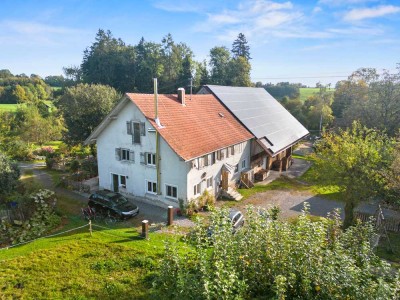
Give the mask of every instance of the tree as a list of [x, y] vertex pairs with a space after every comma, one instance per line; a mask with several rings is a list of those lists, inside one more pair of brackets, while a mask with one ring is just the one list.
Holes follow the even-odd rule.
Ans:
[[111, 32], [99, 29], [94, 42], [89, 48], [85, 50], [83, 60], [81, 66], [82, 78], [85, 83], [90, 83], [109, 85], [122, 92], [134, 91], [135, 79], [134, 65], [135, 63], [135, 55], [134, 47], [125, 45], [125, 43], [120, 39], [114, 38]]
[[241, 56], [239, 56], [239, 57], [231, 59], [228, 65], [228, 71], [227, 73], [228, 77], [226, 81], [227, 85], [234, 86], [239, 86], [248, 87], [252, 85], [250, 74], [251, 66], [247, 59]]
[[23, 87], [19, 85], [16, 85], [13, 90], [12, 95], [14, 98], [16, 103], [23, 103], [27, 101], [28, 99], [26, 95], [25, 91]]
[[18, 180], [20, 176], [20, 171], [16, 164], [12, 163], [4, 154], [0, 152], [0, 196], [3, 196], [8, 194], [12, 192], [15, 188], [18, 182]]
[[339, 81], [336, 85], [332, 106], [332, 111], [335, 118], [339, 119], [343, 118], [344, 112], [356, 101], [365, 101], [368, 94], [368, 85], [363, 81], [342, 80], [344, 81]]
[[64, 95], [59, 100], [58, 105], [63, 114], [66, 126], [68, 131], [64, 135], [65, 141], [70, 144], [75, 144], [83, 142], [90, 134], [94, 129], [112, 109], [121, 96], [114, 88], [98, 84], [78, 84], [77, 86], [66, 88]]
[[277, 84], [273, 84], [271, 83], [265, 84], [264, 88], [275, 98], [277, 99], [281, 99], [286, 96], [292, 99], [298, 98], [300, 96], [300, 92], [298, 84], [295, 84], [287, 82], [278, 82]]
[[317, 149], [317, 154], [315, 157], [315, 177], [322, 182], [331, 185], [337, 185], [343, 193], [345, 204], [345, 217], [343, 225], [345, 229], [354, 224], [354, 209], [358, 203], [381, 194], [386, 182], [381, 170], [387, 170], [391, 162], [394, 141], [379, 131], [366, 128], [357, 122], [354, 122], [351, 128], [345, 130], [341, 130], [337, 133], [325, 133], [322, 140]]
[[163, 71], [163, 66], [161, 60], [161, 45], [156, 43], [146, 42], [143, 37], [142, 37], [139, 43], [135, 47], [136, 54], [135, 69], [136, 78], [135, 83], [135, 90], [145, 93], [149, 93], [153, 92], [153, 78], [159, 78]]
[[[342, 86], [339, 95], [343, 98], [335, 108], [339, 117], [341, 110], [343, 115], [343, 126], [349, 126], [354, 120], [358, 120], [367, 127], [380, 129], [386, 132], [393, 137], [398, 131], [400, 127], [400, 71], [396, 74], [390, 74], [387, 70], [379, 75], [375, 69], [364, 69], [358, 70], [351, 75], [345, 85]], [[350, 103], [345, 105], [340, 104], [346, 101], [346, 97], [350, 99]], [[336, 95], [336, 100], [341, 98]], [[336, 108], [339, 105], [339, 109]]]
[[229, 51], [226, 47], [215, 47], [210, 50], [210, 60], [209, 64], [211, 68], [210, 73], [210, 80], [212, 84], [221, 85], [226, 85], [228, 80], [228, 71], [230, 59], [231, 59]]
[[320, 91], [317, 93], [311, 96], [304, 102], [303, 109], [303, 113], [305, 117], [305, 126], [310, 129], [317, 130], [322, 130], [322, 128], [330, 124], [333, 120], [331, 105], [333, 100], [332, 93], [327, 91], [326, 88], [320, 85]]
[[231, 52], [232, 52], [234, 58], [242, 57], [247, 60], [249, 60], [251, 59], [250, 54], [250, 48], [248, 45], [248, 43], [244, 34], [240, 32], [237, 38], [233, 43]]
[[1, 69], [0, 72], [0, 78], [9, 78], [15, 76], [7, 69]]
[[62, 133], [65, 129], [63, 125], [63, 120], [61, 116], [51, 115], [44, 117], [40, 114], [39, 110], [36, 106], [30, 105], [27, 107], [21, 109], [24, 116], [19, 129], [21, 139], [28, 143], [36, 143], [40, 145], [53, 140], [58, 140], [62, 137]]
[[375, 232], [371, 223], [364, 225], [358, 224], [344, 233], [340, 227], [340, 216], [334, 211], [329, 219], [312, 222], [305, 210], [295, 223], [276, 220], [272, 210], [262, 212], [249, 208], [246, 213], [246, 224], [233, 235], [228, 210], [218, 210], [211, 213], [210, 226], [212, 233], [204, 226], [204, 220], [198, 220], [189, 237], [166, 243], [165, 252], [161, 259], [160, 273], [154, 282], [160, 297], [166, 299], [343, 299], [398, 299], [399, 293], [400, 275], [393, 275], [390, 265], [377, 257], [372, 250], [370, 240]]
[[383, 170], [383, 173], [387, 182], [386, 189], [386, 191], [388, 202], [391, 202], [398, 206], [400, 206], [400, 146], [398, 145], [396, 146], [394, 150], [392, 163], [391, 164], [388, 170]]

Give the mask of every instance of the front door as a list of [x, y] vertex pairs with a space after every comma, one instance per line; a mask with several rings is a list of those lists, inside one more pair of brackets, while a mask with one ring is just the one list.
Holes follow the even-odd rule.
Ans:
[[119, 176], [116, 174], [112, 174], [113, 190], [114, 192], [118, 192], [119, 191], [118, 186], [119, 188]]
[[226, 191], [228, 190], [228, 178], [229, 172], [225, 170], [222, 170], [222, 189]]

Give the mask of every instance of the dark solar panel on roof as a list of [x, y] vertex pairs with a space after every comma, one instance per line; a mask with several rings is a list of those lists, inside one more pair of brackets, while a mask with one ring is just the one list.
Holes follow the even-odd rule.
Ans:
[[[263, 88], [241, 87], [234, 87], [207, 85], [210, 91], [246, 126], [248, 130], [252, 132], [260, 142], [270, 149], [273, 154], [289, 146], [309, 133], [307, 129], [295, 118], [275, 99]], [[268, 140], [261, 140], [265, 137]]]

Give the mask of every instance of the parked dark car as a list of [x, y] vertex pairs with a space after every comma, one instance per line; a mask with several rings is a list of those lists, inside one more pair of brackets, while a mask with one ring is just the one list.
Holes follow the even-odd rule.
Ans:
[[90, 195], [88, 205], [96, 210], [108, 210], [113, 215], [122, 219], [129, 218], [135, 216], [139, 213], [139, 208], [135, 205], [131, 203], [123, 196], [119, 193], [112, 192], [107, 190], [102, 190], [94, 193]]

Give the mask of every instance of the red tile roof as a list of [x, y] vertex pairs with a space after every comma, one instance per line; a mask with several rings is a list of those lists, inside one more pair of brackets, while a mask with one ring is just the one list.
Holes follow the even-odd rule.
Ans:
[[156, 129], [169, 145], [179, 156], [185, 160], [189, 160], [217, 150], [232, 145], [251, 139], [254, 136], [243, 126], [234, 117], [219, 101], [213, 94], [203, 95], [192, 95], [192, 100], [189, 100], [190, 96], [186, 94], [185, 99], [186, 107], [179, 102], [176, 95], [158, 95], [158, 117], [163, 128], [159, 128], [154, 120], [155, 115], [154, 106], [154, 94], [146, 94], [126, 93], [127, 97], [143, 112], [145, 116]]

